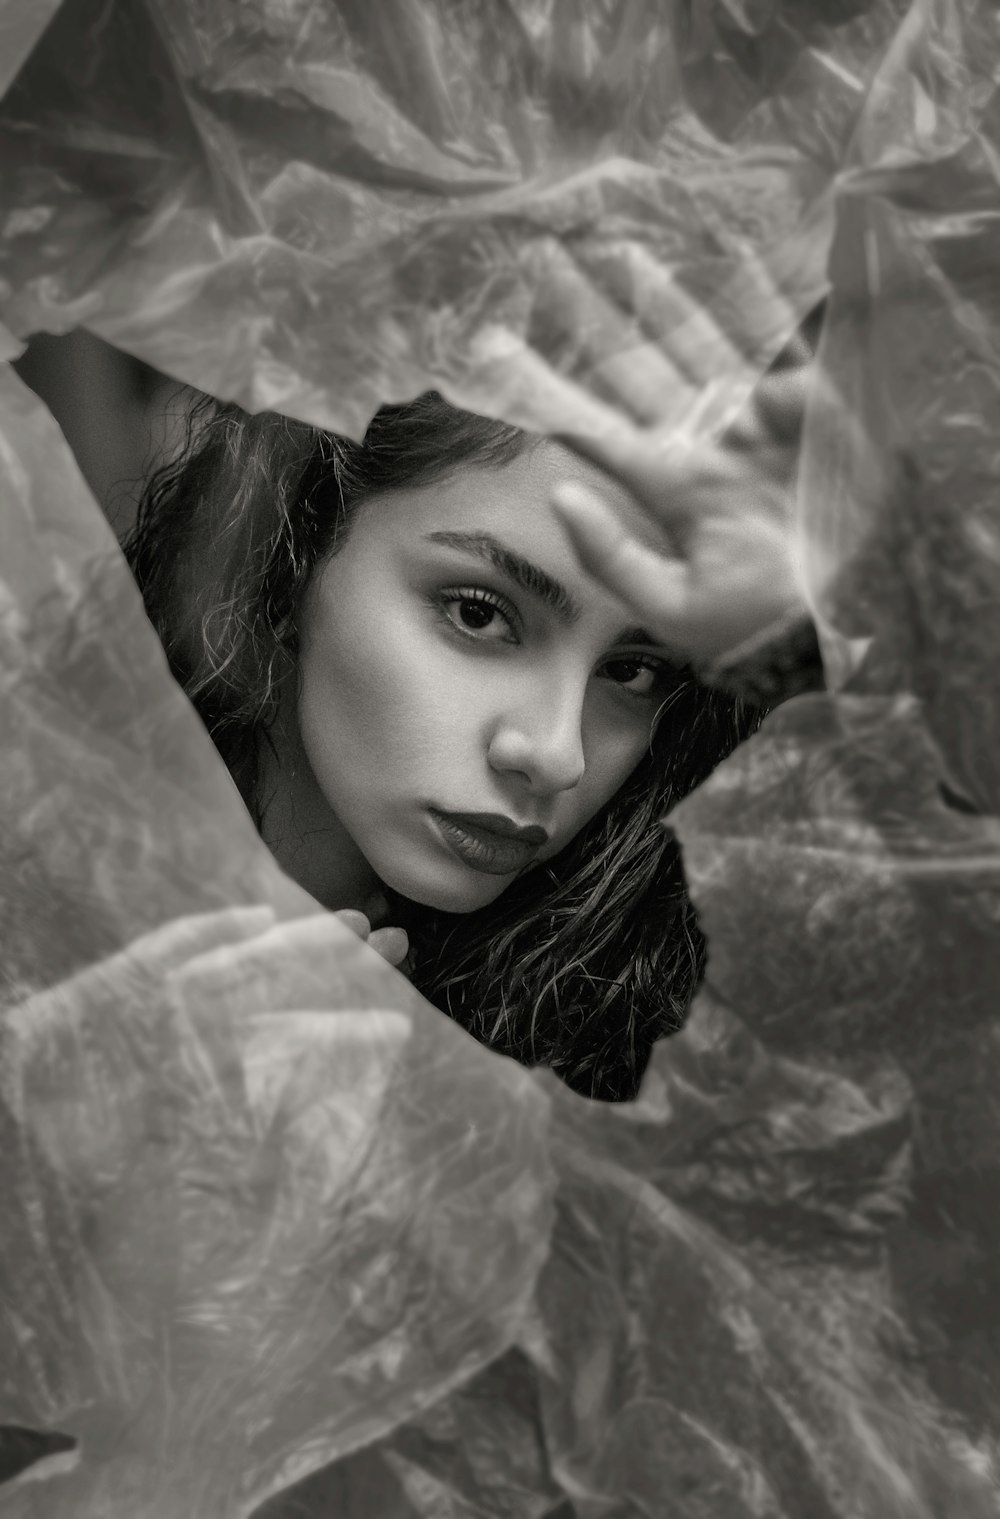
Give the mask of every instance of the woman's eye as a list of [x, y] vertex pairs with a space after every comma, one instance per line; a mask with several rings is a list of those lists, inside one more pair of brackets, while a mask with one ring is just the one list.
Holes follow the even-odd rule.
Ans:
[[664, 667], [658, 662], [643, 658], [636, 657], [615, 659], [606, 663], [604, 667], [604, 673], [617, 684], [628, 690], [629, 694], [641, 697], [654, 695], [661, 687]]
[[465, 600], [461, 600], [453, 604], [457, 609], [458, 615], [463, 625], [472, 630], [481, 631], [489, 627], [497, 619], [497, 611], [494, 606], [481, 602]]
[[441, 598], [441, 605], [449, 621], [462, 632], [485, 641], [514, 641], [513, 619], [496, 598], [486, 592], [469, 592], [465, 593], [448, 593]]

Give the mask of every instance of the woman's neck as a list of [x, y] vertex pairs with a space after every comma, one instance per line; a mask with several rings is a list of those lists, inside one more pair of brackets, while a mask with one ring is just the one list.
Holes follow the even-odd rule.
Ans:
[[380, 914], [381, 883], [327, 802], [317, 782], [302, 745], [293, 701], [282, 701], [277, 720], [266, 738], [261, 741], [257, 770], [257, 791], [261, 838], [286, 874], [328, 909], [356, 908], [366, 912], [374, 921]]

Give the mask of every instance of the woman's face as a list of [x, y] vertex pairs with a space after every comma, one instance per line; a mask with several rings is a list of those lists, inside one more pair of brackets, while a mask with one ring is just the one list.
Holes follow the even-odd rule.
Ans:
[[300, 629], [299, 735], [322, 800], [381, 882], [409, 899], [452, 912], [470, 911], [491, 902], [522, 871], [557, 854], [620, 788], [648, 748], [653, 720], [672, 683], [670, 669], [622, 606], [578, 569], [566, 533], [547, 501], [557, 479], [592, 477], [593, 470], [557, 445], [545, 441], [502, 467], [467, 464], [440, 482], [392, 491], [360, 507], [341, 549], [315, 572], [304, 599]]

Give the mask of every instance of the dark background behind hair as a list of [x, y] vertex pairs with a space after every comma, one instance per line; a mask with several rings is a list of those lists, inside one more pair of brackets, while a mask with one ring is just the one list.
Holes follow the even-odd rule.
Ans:
[[170, 448], [183, 427], [182, 410], [188, 391], [176, 382], [81, 328], [64, 335], [35, 334], [14, 366], [21, 379], [41, 398], [58, 422], [90, 488], [119, 538], [123, 538], [133, 526], [139, 496], [150, 469]]

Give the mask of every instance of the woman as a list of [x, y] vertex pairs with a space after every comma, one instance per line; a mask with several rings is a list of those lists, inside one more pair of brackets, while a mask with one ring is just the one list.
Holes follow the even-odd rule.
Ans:
[[[759, 437], [678, 470], [625, 451], [613, 432], [570, 446], [460, 411], [433, 394], [377, 414], [360, 445], [272, 415], [250, 417], [231, 406], [204, 406], [193, 415], [186, 447], [149, 485], [127, 553], [175, 674], [197, 708], [278, 863], [328, 909], [355, 914], [359, 929], [389, 921], [371, 940], [394, 963], [406, 956], [416, 987], [484, 1042], [525, 1062], [549, 1064], [578, 1092], [608, 1100], [634, 1097], [654, 1039], [680, 1028], [704, 963], [704, 946], [685, 892], [678, 848], [660, 819], [758, 723], [761, 705], [712, 689], [693, 670], [801, 606], [791, 554], [784, 480], [748, 520], [746, 457], [763, 458]], [[670, 518], [674, 560], [668, 564], [643, 525], [643, 492]], [[684, 653], [670, 657], [663, 641], [683, 647], [669, 621], [681, 591], [678, 569], [712, 583], [687, 589]], [[643, 627], [628, 612], [622, 593], [652, 614]]]

